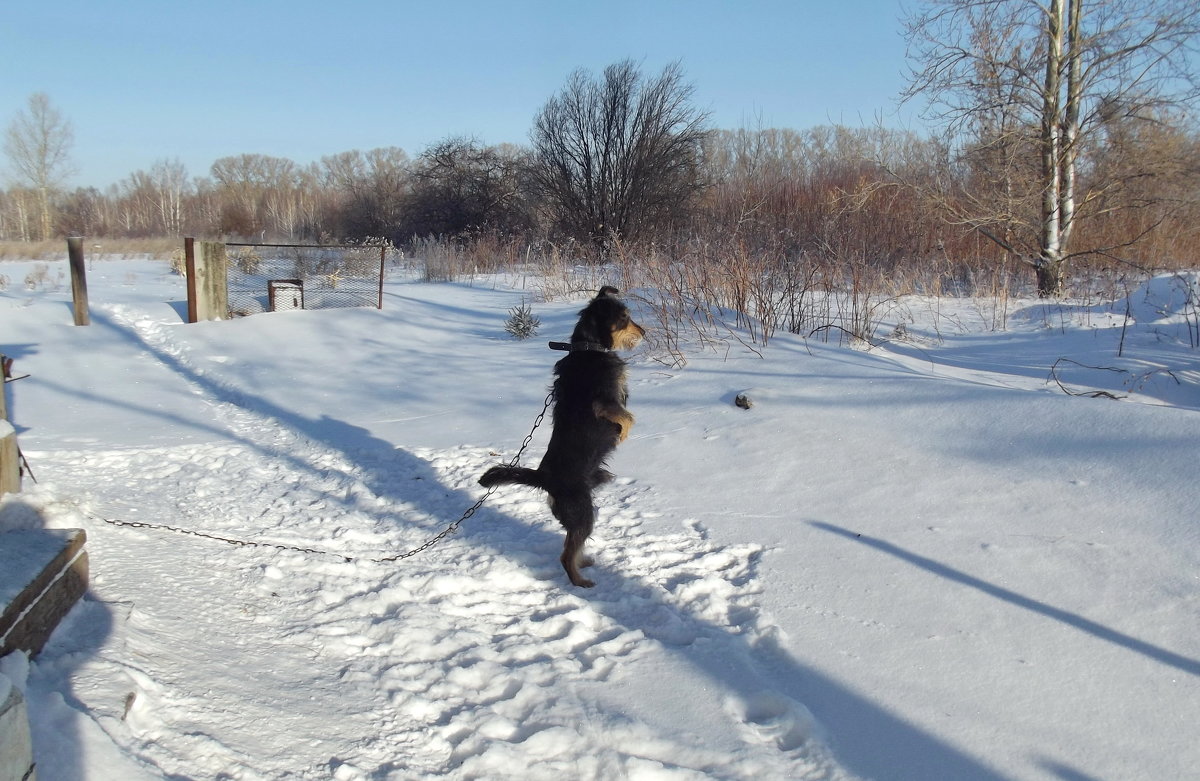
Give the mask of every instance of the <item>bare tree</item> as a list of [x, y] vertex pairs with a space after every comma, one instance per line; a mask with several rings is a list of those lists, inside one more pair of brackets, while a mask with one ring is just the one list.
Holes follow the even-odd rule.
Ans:
[[262, 238], [269, 232], [289, 234], [293, 224], [294, 211], [290, 209], [290, 195], [297, 186], [298, 174], [296, 164], [289, 159], [259, 154], [245, 154], [217, 159], [211, 167], [211, 175], [218, 184], [222, 199], [220, 232], [249, 238], [257, 234]]
[[404, 150], [398, 147], [375, 148], [365, 153], [355, 150], [323, 158], [321, 163], [324, 185], [333, 191], [333, 204], [329, 210], [334, 213], [329, 225], [340, 237], [360, 239], [371, 237], [384, 237], [396, 240], [406, 197], [410, 184], [410, 160]]
[[644, 78], [634, 61], [628, 60], [608, 66], [599, 80], [582, 70], [573, 73], [561, 93], [548, 101], [536, 118], [531, 137], [533, 148], [532, 179], [557, 228], [603, 252], [614, 238], [622, 241], [635, 240], [654, 229], [665, 226], [686, 216], [695, 196], [702, 188], [700, 169], [707, 116], [690, 105], [693, 88], [684, 82], [679, 64], [668, 65], [655, 79]]
[[428, 147], [418, 159], [413, 172], [414, 180], [405, 222], [409, 234], [419, 236], [459, 236], [469, 231], [488, 229], [508, 233], [523, 231], [530, 226], [521, 194], [521, 179], [524, 162], [518, 149], [482, 145], [474, 139], [450, 138]]
[[157, 235], [161, 228], [157, 219], [157, 194], [151, 176], [143, 170], [137, 170], [117, 184], [117, 212], [118, 224], [125, 235], [142, 237]]
[[108, 227], [105, 223], [103, 211], [104, 199], [101, 193], [94, 188], [78, 188], [63, 197], [57, 211], [57, 223], [61, 232], [69, 236], [81, 236], [98, 237], [106, 235]]
[[943, 126], [974, 172], [963, 180], [963, 199], [944, 198], [952, 218], [980, 232], [1037, 272], [1039, 294], [1058, 295], [1063, 289], [1067, 261], [1081, 256], [1110, 254], [1122, 247], [1104, 245], [1078, 235], [1081, 223], [1116, 204], [1107, 195], [1115, 184], [1094, 171], [1081, 172], [1080, 163], [1089, 150], [1103, 144], [1114, 113], [1146, 122], [1160, 122], [1169, 115], [1183, 116], [1195, 106], [1198, 84], [1192, 55], [1200, 32], [1200, 6], [1186, 0], [937, 0], [925, 4], [906, 24], [910, 58], [914, 64], [905, 98], [923, 97], [928, 101], [927, 117]]
[[43, 240], [51, 238], [53, 229], [52, 200], [74, 170], [69, 156], [74, 137], [71, 124], [51, 103], [45, 93], [34, 93], [29, 97], [27, 111], [20, 112], [9, 126], [5, 134], [4, 149], [17, 180], [37, 193], [39, 213], [39, 238]]

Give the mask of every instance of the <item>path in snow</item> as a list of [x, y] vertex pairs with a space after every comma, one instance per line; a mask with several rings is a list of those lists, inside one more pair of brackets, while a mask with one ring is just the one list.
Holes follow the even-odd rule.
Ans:
[[[99, 651], [54, 647], [36, 674], [75, 680], [75, 693], [115, 742], [167, 776], [246, 778], [560, 777], [564, 773], [585, 778], [843, 778], [805, 707], [784, 695], [776, 626], [756, 605], [758, 546], [714, 544], [697, 521], [669, 533], [649, 533], [641, 525], [658, 514], [649, 488], [624, 478], [602, 493], [594, 545], [598, 588], [584, 593], [568, 586], [557, 560], [562, 537], [537, 491], [519, 488], [499, 490], [461, 532], [421, 555], [392, 565], [369, 561], [413, 548], [457, 518], [481, 493], [474, 481], [487, 465], [506, 458], [479, 447], [407, 451], [330, 417], [314, 421], [213, 380], [173, 338], [172, 329], [118, 305], [101, 312], [171, 373], [184, 377], [211, 412], [219, 441], [174, 447], [32, 453], [45, 485], [29, 493], [61, 524], [87, 525], [94, 572], [94, 599], [73, 620], [108, 627], [102, 632], [71, 632], [99, 645]], [[326, 557], [264, 547], [246, 548], [160, 531], [111, 526], [96, 517], [167, 524], [233, 538], [336, 552]], [[653, 691], [664, 712], [627, 713], [631, 690]], [[69, 777], [73, 757], [42, 757], [43, 778]], [[56, 502], [78, 496], [78, 511]]]

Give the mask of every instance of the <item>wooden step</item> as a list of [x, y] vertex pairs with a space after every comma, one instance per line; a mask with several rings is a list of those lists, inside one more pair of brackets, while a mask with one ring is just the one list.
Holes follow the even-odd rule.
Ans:
[[88, 557], [85, 549], [86, 535], [82, 529], [38, 529], [0, 532], [0, 658], [15, 650], [23, 650], [32, 657], [39, 652], [59, 622], [86, 590], [88, 581]]

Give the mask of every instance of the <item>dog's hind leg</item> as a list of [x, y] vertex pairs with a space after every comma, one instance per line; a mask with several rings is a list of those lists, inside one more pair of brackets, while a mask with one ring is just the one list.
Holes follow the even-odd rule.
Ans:
[[615, 477], [611, 472], [603, 468], [598, 468], [593, 473], [590, 482], [590, 487], [595, 488], [608, 483], [612, 481]]
[[591, 565], [591, 560], [581, 554], [588, 535], [579, 529], [572, 529], [567, 531], [567, 535], [563, 551], [560, 560], [568, 577], [573, 585], [584, 588], [590, 588], [594, 586], [594, 582], [581, 574], [580, 568]]
[[595, 510], [587, 494], [566, 499], [561, 498], [552, 505], [554, 513], [566, 530], [566, 538], [560, 560], [567, 575], [574, 586], [590, 588], [595, 584], [580, 573], [580, 568], [590, 566], [592, 561], [582, 554], [584, 546], [593, 529], [595, 516]]

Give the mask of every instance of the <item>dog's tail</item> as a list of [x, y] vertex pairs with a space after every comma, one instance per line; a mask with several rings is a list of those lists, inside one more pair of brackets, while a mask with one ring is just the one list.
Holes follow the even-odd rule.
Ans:
[[531, 486], [545, 490], [545, 485], [541, 473], [532, 468], [505, 465], [499, 465], [491, 468], [479, 478], [479, 484], [489, 488], [498, 485], [516, 483]]

